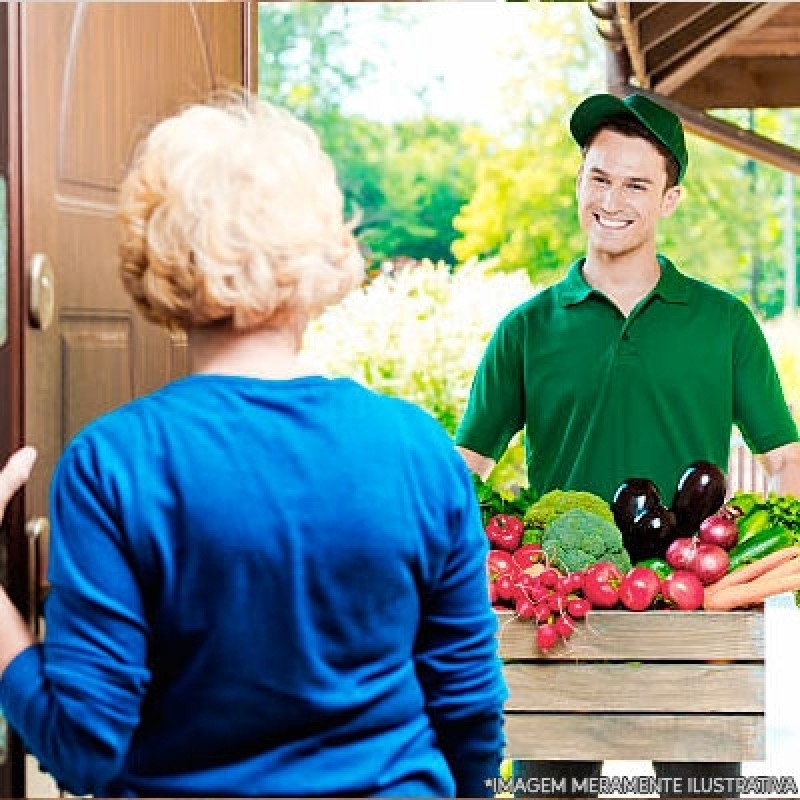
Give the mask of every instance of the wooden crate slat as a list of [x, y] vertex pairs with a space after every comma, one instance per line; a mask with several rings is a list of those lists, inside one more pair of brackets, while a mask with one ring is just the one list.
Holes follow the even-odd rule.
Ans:
[[522, 660], [553, 661], [675, 661], [694, 660], [759, 661], [764, 659], [764, 615], [762, 610], [751, 611], [707, 612], [650, 611], [639, 613], [624, 611], [593, 611], [579, 624], [569, 642], [557, 645], [549, 654], [543, 655], [535, 646], [535, 624], [528, 620], [521, 620], [511, 613], [499, 613], [498, 643], [500, 657], [506, 661]]
[[587, 714], [529, 714], [507, 713], [505, 727], [507, 741], [506, 756], [518, 759], [551, 760], [653, 760], [676, 761], [761, 761], [766, 757], [763, 715]]
[[[713, 665], [690, 663], [659, 663], [576, 664], [544, 663], [534, 665], [514, 663], [505, 664], [504, 673], [510, 694], [505, 706], [507, 712], [522, 711], [542, 711], [610, 712], [628, 711], [651, 712], [689, 712], [764, 713], [764, 667], [760, 664]], [[690, 692], [675, 691], [690, 686]]]

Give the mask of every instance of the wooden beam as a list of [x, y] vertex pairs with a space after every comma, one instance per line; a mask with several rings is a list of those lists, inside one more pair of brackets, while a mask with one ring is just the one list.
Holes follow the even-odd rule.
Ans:
[[678, 29], [690, 24], [709, 10], [710, 3], [701, 3], [684, 2], [680, 3], [666, 3], [662, 5], [655, 11], [639, 22], [639, 33], [642, 49], [646, 52], [661, 43]]
[[800, 107], [800, 55], [791, 58], [769, 57], [753, 59], [723, 58], [710, 65], [671, 95], [675, 100], [688, 106], [701, 109], [724, 108], [787, 108]]
[[763, 28], [740, 40], [726, 51], [725, 57], [748, 58], [771, 57], [792, 57], [800, 55], [800, 26], [793, 28]]
[[785, 7], [787, 3], [772, 2], [759, 4], [754, 10], [745, 17], [740, 19], [732, 26], [706, 46], [700, 49], [677, 68], [672, 70], [661, 80], [652, 82], [654, 90], [662, 94], [671, 94], [723, 54], [733, 43], [759, 27]]
[[657, 47], [647, 53], [647, 62], [652, 74], [670, 75], [673, 70], [690, 61], [718, 38], [722, 36], [734, 25], [739, 22], [756, 8], [758, 4], [726, 3], [718, 3], [710, 6], [708, 10], [690, 24], [676, 31], [674, 35], [664, 41]]
[[650, 88], [650, 81], [645, 67], [645, 63], [640, 45], [638, 27], [632, 20], [630, 2], [616, 2], [616, 17], [625, 45], [632, 70], [640, 85], [645, 88]]
[[686, 130], [722, 146], [736, 151], [756, 160], [800, 176], [800, 150], [760, 135], [745, 130], [735, 125], [715, 118], [703, 112], [680, 103], [672, 98], [632, 86], [611, 86], [608, 90], [622, 97], [634, 92], [642, 93], [675, 113], [681, 118]]
[[644, 19], [649, 15], [657, 10], [664, 5], [664, 3], [658, 2], [630, 2], [632, 20], [637, 23]]

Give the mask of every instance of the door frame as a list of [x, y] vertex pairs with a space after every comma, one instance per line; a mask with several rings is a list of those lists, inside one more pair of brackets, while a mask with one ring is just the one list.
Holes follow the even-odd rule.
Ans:
[[[6, 61], [0, 61], [0, 107], [5, 118], [0, 126], [0, 165], [7, 179], [7, 340], [0, 350], [0, 396], [6, 401], [0, 404], [0, 458], [4, 459], [24, 443], [24, 391], [25, 383], [24, 344], [26, 296], [22, 252], [21, 119], [19, 99], [19, 0], [10, 0], [0, 8], [0, 52], [6, 52]], [[30, 588], [33, 567], [29, 543], [24, 533], [25, 513], [23, 491], [10, 502], [3, 524], [7, 537], [7, 590], [13, 602], [26, 619], [31, 619]], [[6, 763], [0, 766], [0, 796], [25, 797], [25, 750], [20, 739], [9, 730]]]

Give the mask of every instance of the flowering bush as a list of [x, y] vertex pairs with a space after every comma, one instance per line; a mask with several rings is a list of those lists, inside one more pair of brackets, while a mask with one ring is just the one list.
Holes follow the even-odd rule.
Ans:
[[[310, 327], [306, 341], [307, 355], [328, 374], [347, 376], [385, 394], [402, 397], [428, 410], [452, 436], [464, 411], [474, 373], [490, 337], [501, 318], [535, 291], [526, 274], [519, 271], [512, 273], [492, 272], [492, 262], [468, 262], [452, 275], [447, 264], [424, 261], [412, 267], [384, 273], [328, 311]], [[492, 476], [492, 483], [498, 485], [526, 482], [521, 440], [517, 439]]]

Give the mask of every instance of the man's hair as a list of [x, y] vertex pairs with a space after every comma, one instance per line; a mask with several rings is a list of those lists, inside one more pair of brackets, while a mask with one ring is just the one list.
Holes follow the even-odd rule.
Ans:
[[677, 185], [680, 172], [680, 166], [670, 150], [646, 127], [634, 117], [628, 114], [619, 114], [610, 117], [601, 122], [588, 138], [582, 150], [585, 155], [594, 140], [601, 131], [608, 130], [630, 137], [642, 138], [652, 144], [664, 158], [667, 177], [666, 189]]

